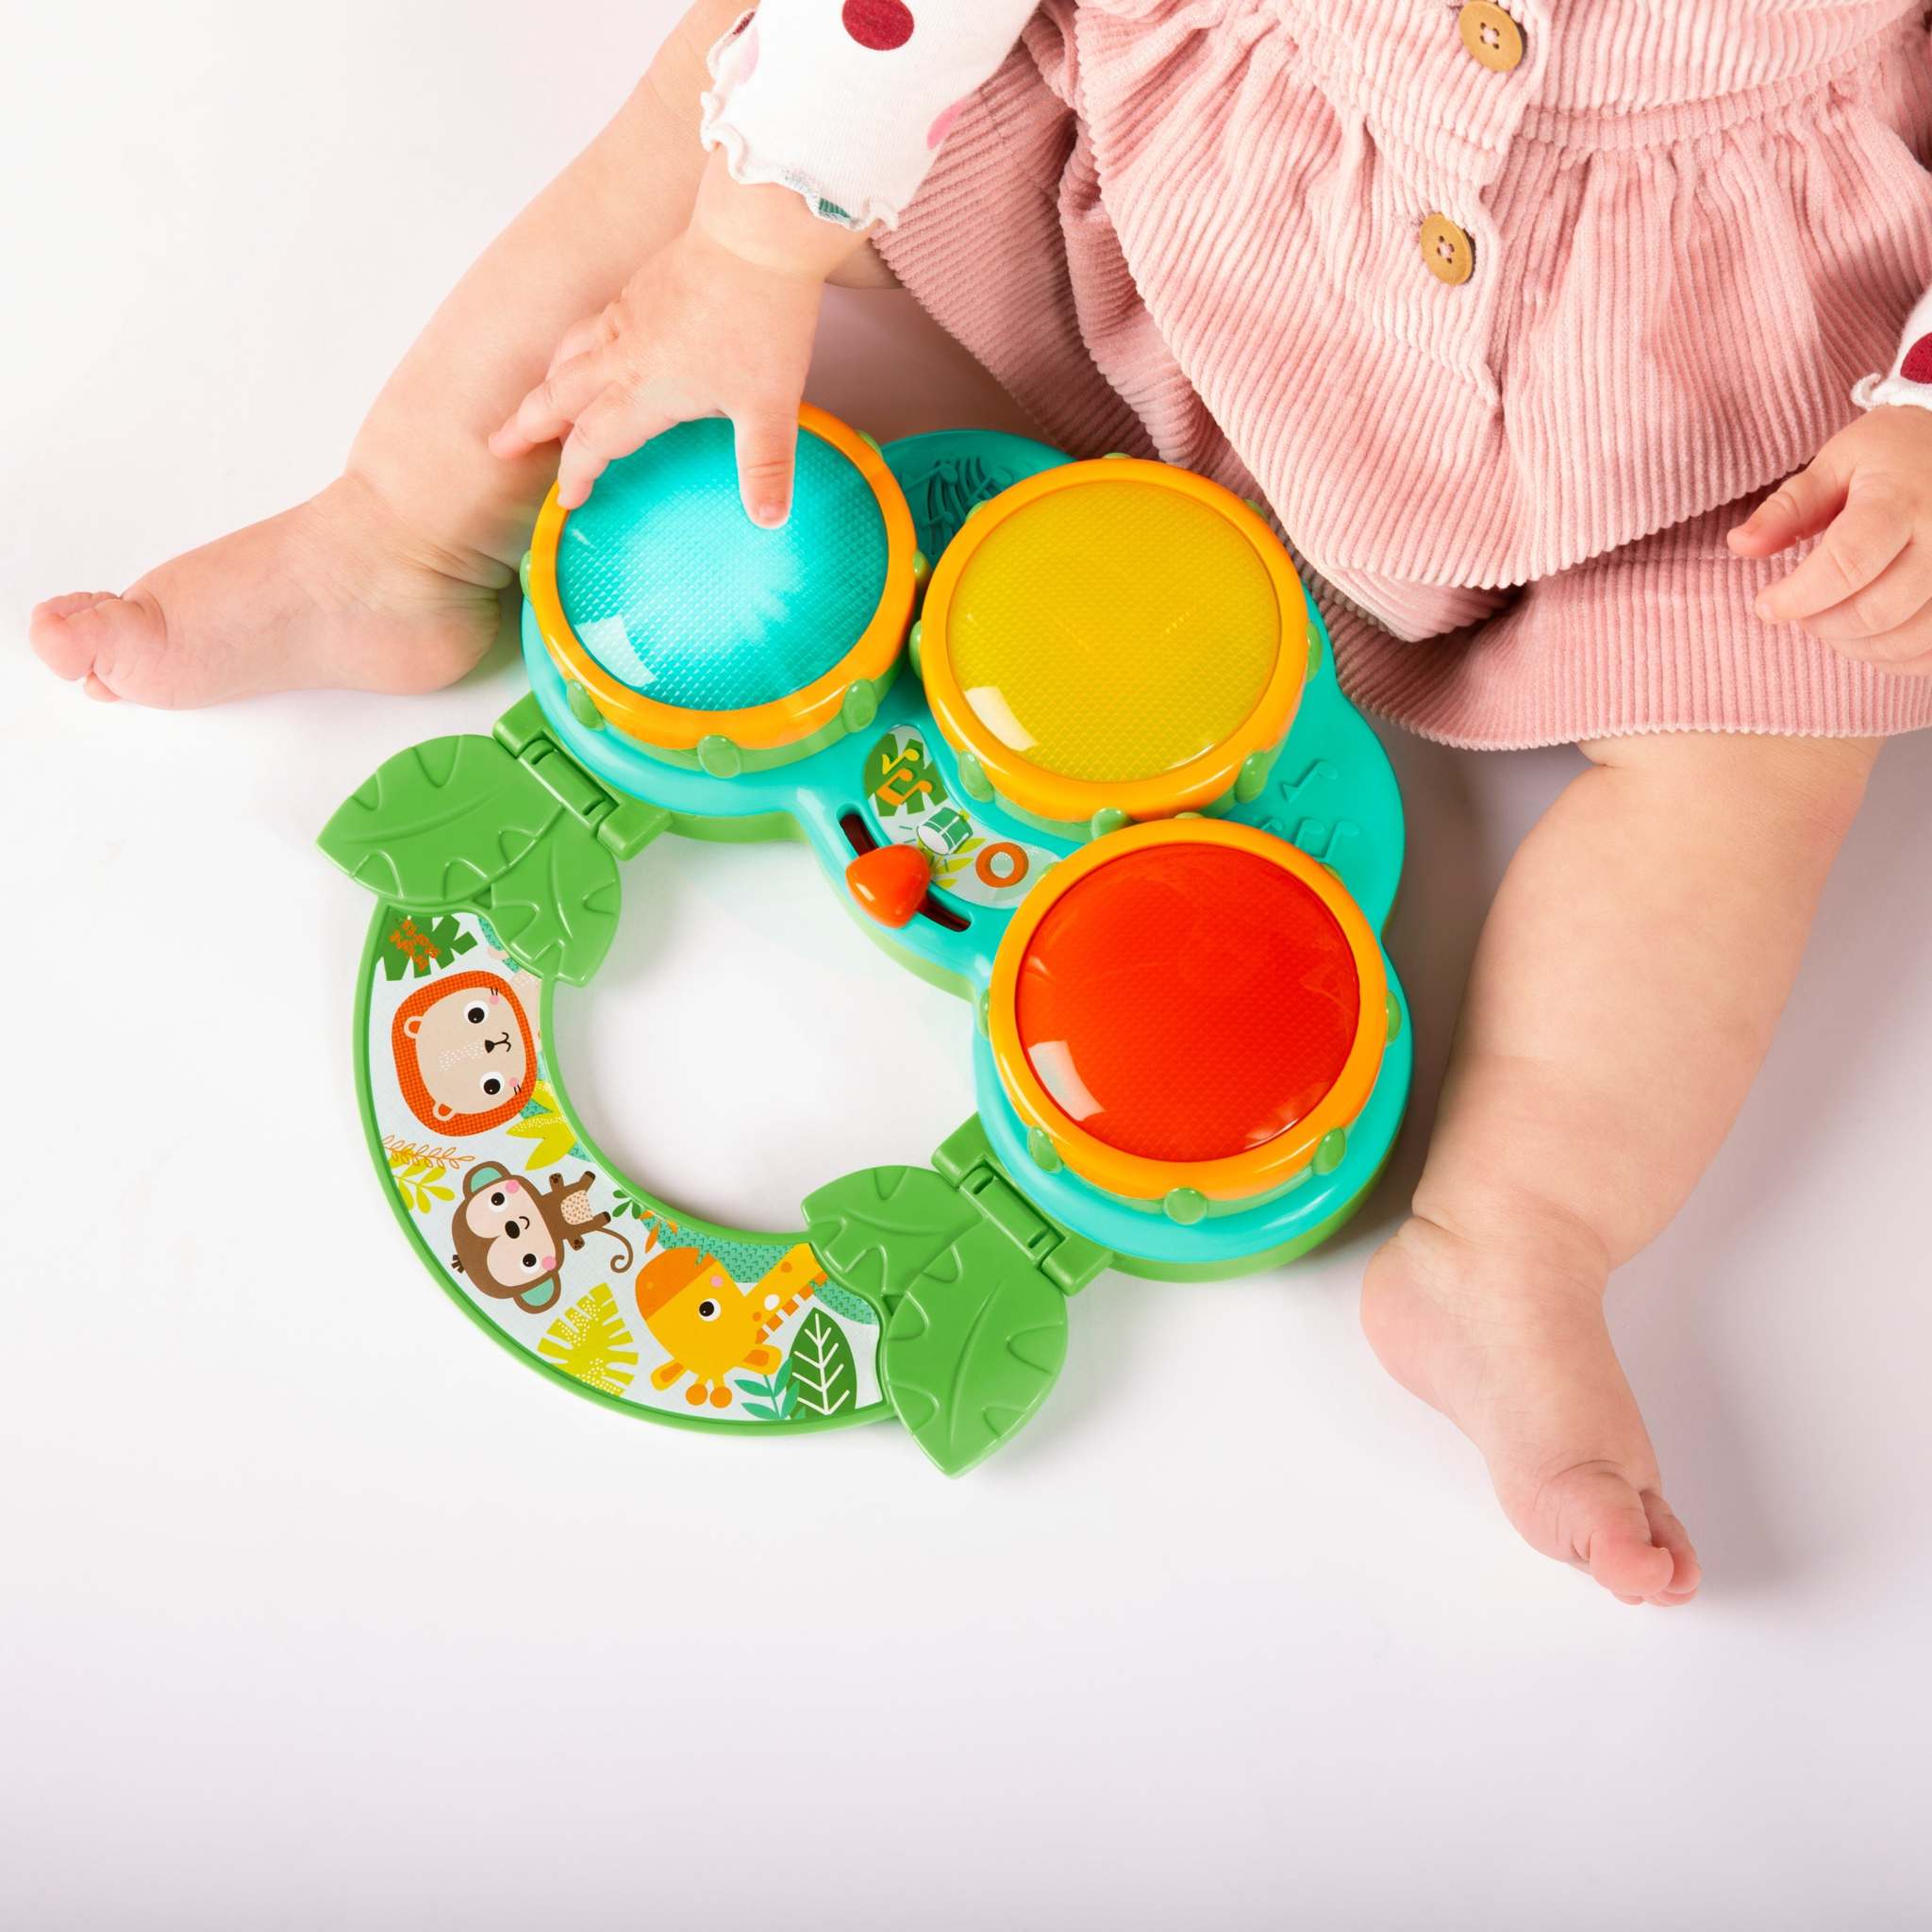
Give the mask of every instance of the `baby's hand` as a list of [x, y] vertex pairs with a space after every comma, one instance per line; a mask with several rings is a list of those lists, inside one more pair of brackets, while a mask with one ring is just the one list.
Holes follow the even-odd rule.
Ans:
[[1809, 536], [1822, 535], [1819, 544], [1794, 570], [1764, 590], [1756, 602], [1759, 616], [1772, 623], [1796, 623], [1846, 656], [1907, 675], [1932, 676], [1932, 411], [1907, 405], [1874, 408], [1832, 439], [1807, 468], [1786, 481], [1728, 536], [1731, 549], [1741, 558], [1767, 558]]
[[769, 527], [785, 523], [791, 503], [797, 421], [825, 276], [859, 245], [862, 238], [815, 217], [789, 189], [738, 186], [714, 152], [689, 229], [642, 264], [617, 300], [564, 335], [545, 376], [489, 441], [497, 457], [516, 459], [544, 441], [562, 439], [558, 494], [566, 510], [582, 505], [604, 468], [680, 422], [721, 414], [734, 423], [741, 492], [753, 521]]

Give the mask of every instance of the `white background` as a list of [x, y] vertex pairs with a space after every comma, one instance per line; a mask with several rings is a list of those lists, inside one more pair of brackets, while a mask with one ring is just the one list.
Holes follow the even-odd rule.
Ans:
[[[1510, 846], [1574, 766], [1574, 753], [1474, 758], [1398, 741], [1414, 855], [1391, 941], [1417, 1007], [1423, 1091], [1395, 1174], [1349, 1239], [1294, 1273], [1210, 1290], [1105, 1280], [1076, 1301], [1064, 1381], [1024, 1439], [969, 1480], [946, 1484], [892, 1428], [762, 1446], [653, 1430], [546, 1386], [463, 1323], [401, 1241], [363, 1151], [350, 1087], [348, 1009], [368, 903], [310, 845], [325, 815], [385, 755], [433, 733], [484, 729], [520, 689], [508, 657], [432, 701], [299, 695], [189, 717], [91, 707], [30, 663], [21, 630], [36, 595], [108, 584], [322, 482], [386, 368], [462, 265], [610, 108], [675, 10], [665, 0], [118, 4], [9, 9], [0, 81], [0, 525], [4, 1246], [0, 1345], [0, 1921], [23, 1927], [617, 1926], [1899, 1927], [1925, 1923], [1931, 1279], [1924, 1225], [1932, 1085], [1932, 741], [1894, 748], [1836, 878], [1786, 1027], [1741, 1125], [1679, 1224], [1615, 1287], [1615, 1325], [1710, 1585], [1688, 1612], [1632, 1612], [1518, 1545], [1464, 1442], [1382, 1377], [1355, 1329], [1354, 1284], [1413, 1174], [1474, 931]], [[967, 1111], [967, 1014], [860, 943], [801, 850], [671, 847], [632, 867], [618, 954], [561, 1024], [565, 1065], [613, 1151], [678, 1201], [750, 1224], [784, 1224], [808, 1187], [851, 1166], [921, 1157]], [[880, 434], [1011, 414], [891, 297], [837, 303], [816, 395]]]

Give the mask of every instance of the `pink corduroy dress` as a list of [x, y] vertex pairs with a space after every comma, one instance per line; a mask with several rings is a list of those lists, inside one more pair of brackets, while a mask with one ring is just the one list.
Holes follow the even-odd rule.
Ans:
[[1502, 748], [1679, 727], [1863, 736], [1932, 724], [1932, 684], [1872, 669], [1753, 612], [1756, 591], [1791, 564], [1737, 561], [1723, 538], [1746, 507], [1852, 419], [1854, 381], [1892, 363], [1900, 327], [1932, 277], [1932, 75], [1925, 7], [1890, 0], [1508, 0], [1507, 9], [1440, 0], [1046, 0], [1009, 58], [963, 106], [922, 190], [878, 246], [908, 289], [1070, 450], [1148, 453], [1207, 473], [1273, 506], [1330, 619], [1342, 678], [1358, 701], [1434, 739]]

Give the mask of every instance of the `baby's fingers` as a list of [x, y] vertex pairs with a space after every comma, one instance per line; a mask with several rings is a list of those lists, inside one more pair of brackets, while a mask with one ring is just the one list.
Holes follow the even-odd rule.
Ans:
[[1926, 647], [1928, 641], [1901, 631], [1932, 602], [1932, 546], [1913, 541], [1875, 579], [1846, 599], [1806, 620], [1806, 628], [1818, 638], [1840, 646], [1849, 654], [1881, 662], [1918, 657]]
[[579, 412], [562, 446], [558, 479], [558, 500], [562, 508], [573, 511], [588, 500], [595, 480], [610, 463], [631, 453], [690, 414], [677, 414], [620, 383], [612, 383]]
[[499, 458], [514, 460], [543, 443], [559, 440], [578, 418], [580, 412], [609, 387], [614, 374], [600, 352], [580, 356], [558, 368], [528, 392], [517, 408], [491, 438], [488, 446]]
[[575, 323], [561, 338], [546, 371], [546, 376], [553, 376], [564, 366], [577, 358], [606, 347], [615, 341], [619, 331], [610, 311], [607, 310]]
[[1729, 534], [1729, 545], [1736, 554], [1750, 557], [1767, 557], [1822, 530], [1845, 504], [1847, 478], [1839, 468], [1828, 446], [1808, 467], [1787, 479]]
[[1890, 485], [1874, 484], [1861, 491], [1855, 482], [1841, 512], [1828, 524], [1817, 547], [1790, 575], [1767, 588], [1757, 599], [1757, 615], [1769, 622], [1804, 622], [1855, 595], [1875, 580], [1904, 550], [1912, 538], [1911, 521]]

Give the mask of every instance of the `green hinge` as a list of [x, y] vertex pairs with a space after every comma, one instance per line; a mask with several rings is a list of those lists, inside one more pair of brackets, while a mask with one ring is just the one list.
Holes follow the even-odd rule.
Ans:
[[532, 972], [582, 986], [595, 974], [615, 934], [621, 902], [618, 863], [634, 856], [671, 823], [669, 812], [611, 791], [552, 740], [535, 698], [526, 696], [499, 721], [491, 736], [460, 735], [425, 741], [386, 761], [332, 816], [317, 842], [345, 873], [389, 902], [423, 913], [472, 907], [486, 915], [507, 950]]
[[1068, 1329], [1066, 1300], [1109, 1265], [1110, 1252], [1061, 1227], [1026, 1200], [993, 1155], [976, 1115], [949, 1138], [934, 1156], [933, 1166], [864, 1170], [816, 1191], [803, 1205], [810, 1241], [832, 1279], [879, 1310], [883, 1332], [881, 1369], [887, 1398], [926, 1455], [948, 1475], [963, 1474], [1003, 1444], [1036, 1412], [1054, 1386], [1064, 1361]]

